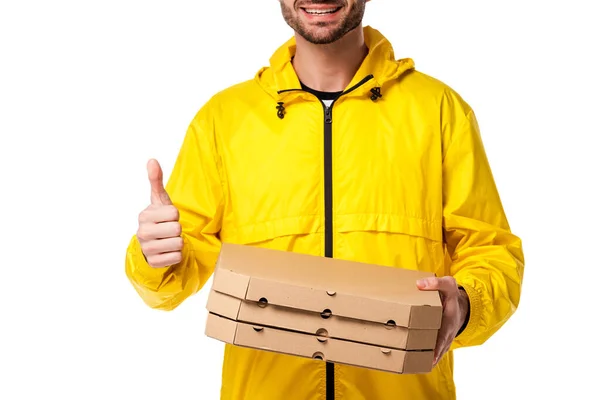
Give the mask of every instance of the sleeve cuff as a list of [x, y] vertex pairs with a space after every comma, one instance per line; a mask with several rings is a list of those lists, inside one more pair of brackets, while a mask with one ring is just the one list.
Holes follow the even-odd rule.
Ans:
[[[471, 309], [470, 304], [470, 300], [467, 293], [467, 298], [468, 306], [467, 313], [465, 317], [465, 320], [463, 324], [457, 333], [455, 337], [457, 337], [464, 331], [470, 320], [470, 311]], [[466, 290], [461, 286], [459, 286], [459, 290], [466, 293]]]
[[162, 280], [166, 273], [170, 270], [171, 266], [167, 266], [158, 268], [151, 267], [148, 263], [141, 249], [141, 246], [136, 236], [133, 236], [130, 243], [127, 253], [127, 255], [132, 273], [132, 277], [139, 283], [145, 286], [152, 286]]
[[466, 292], [470, 305], [468, 314], [466, 318], [466, 322], [456, 336], [456, 340], [462, 341], [466, 340], [474, 334], [479, 326], [482, 314], [482, 306], [481, 297], [478, 291], [473, 286], [462, 284], [459, 281], [459, 286]]

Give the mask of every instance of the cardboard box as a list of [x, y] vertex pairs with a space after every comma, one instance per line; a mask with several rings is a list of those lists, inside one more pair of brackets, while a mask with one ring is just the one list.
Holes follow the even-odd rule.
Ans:
[[[429, 372], [431, 366], [437, 333], [441, 323], [442, 309], [439, 292], [422, 292], [415, 286], [418, 279], [434, 275], [429, 273], [262, 248], [224, 243], [218, 260], [207, 307], [211, 314], [207, 322], [207, 335], [229, 343], [307, 357], [320, 353], [325, 360], [401, 373]], [[253, 326], [265, 333], [259, 339], [251, 334]]]
[[265, 306], [260, 303], [246, 301], [211, 289], [206, 308], [211, 312], [232, 320], [269, 327], [273, 327], [320, 336], [371, 344], [397, 349], [408, 350], [430, 350], [435, 348], [438, 330], [434, 329], [411, 329], [390, 323], [383, 324], [351, 318], [347, 318], [334, 315], [324, 319], [320, 313], [271, 305]]
[[273, 328], [247, 324], [222, 317], [210, 312], [207, 320], [206, 335], [224, 342], [240, 346], [321, 360], [397, 373], [425, 373], [431, 371], [433, 360], [433, 351], [406, 351], [394, 349], [383, 348], [371, 345], [304, 334]]

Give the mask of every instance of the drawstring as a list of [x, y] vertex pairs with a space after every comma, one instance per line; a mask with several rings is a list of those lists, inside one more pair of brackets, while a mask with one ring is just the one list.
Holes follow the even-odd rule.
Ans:
[[[372, 95], [371, 94], [370, 99], [374, 102], [381, 98], [382, 96], [380, 87], [373, 87], [370, 91]], [[276, 103], [278, 104], [276, 108], [277, 110], [277, 116], [281, 119], [283, 119], [285, 114], [285, 110], [284, 103], [280, 101], [280, 102]]]
[[379, 87], [375, 87], [371, 89], [372, 96], [370, 97], [373, 102], [374, 100], [374, 103], [377, 99], [382, 97], [381, 90], [381, 88]]
[[285, 112], [285, 108], [283, 104], [285, 103], [281, 102], [278, 102], [278, 106], [275, 108], [279, 111], [277, 111], [277, 116], [281, 119], [285, 118], [284, 117]]

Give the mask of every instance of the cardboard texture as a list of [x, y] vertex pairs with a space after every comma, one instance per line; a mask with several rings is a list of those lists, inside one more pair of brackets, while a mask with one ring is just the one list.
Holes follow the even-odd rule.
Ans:
[[275, 327], [305, 333], [358, 342], [373, 344], [397, 349], [410, 350], [429, 350], [434, 348], [436, 343], [438, 330], [432, 329], [411, 329], [390, 324], [384, 324], [350, 318], [346, 318], [333, 315], [328, 318], [323, 318], [319, 313], [270, 305], [263, 307], [260, 303], [244, 301], [232, 296], [211, 290], [208, 298], [207, 309], [211, 312], [237, 321], [264, 326]]
[[321, 360], [397, 373], [425, 373], [430, 371], [433, 363], [433, 351], [408, 351], [378, 347], [376, 346], [304, 334], [278, 329], [253, 325], [231, 320], [209, 312], [206, 328], [206, 336], [228, 343], [240, 346]]
[[334, 315], [385, 324], [389, 321], [394, 321], [395, 325], [419, 329], [439, 329], [441, 323], [442, 307], [438, 291], [421, 292], [416, 286], [417, 279], [434, 276], [431, 273], [362, 263], [248, 246], [224, 243], [218, 260], [212, 286], [213, 290], [246, 300], [257, 302], [263, 299], [269, 304], [321, 313], [325, 311]]
[[232, 344], [399, 373], [422, 373], [431, 371], [433, 354], [442, 315], [442, 306], [438, 292], [423, 292], [416, 287], [416, 280], [434, 275], [429, 273], [248, 246], [224, 243], [218, 259], [207, 307], [210, 312], [205, 333], [211, 337]]

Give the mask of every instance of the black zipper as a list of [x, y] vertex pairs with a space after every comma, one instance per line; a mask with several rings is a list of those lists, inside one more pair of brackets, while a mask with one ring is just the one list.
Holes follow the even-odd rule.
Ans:
[[[323, 102], [324, 112], [324, 197], [325, 219], [325, 244], [324, 253], [325, 257], [333, 258], [333, 209], [332, 154], [332, 109], [334, 101], [327, 107]], [[335, 371], [333, 362], [326, 361], [326, 400], [335, 400]]]
[[[342, 96], [355, 90], [373, 78], [373, 75], [368, 75], [356, 84], [340, 94], [337, 98], [336, 97], [328, 107], [322, 102], [324, 113], [324, 192], [325, 222], [325, 247], [324, 252], [325, 257], [333, 258], [333, 207], [332, 148], [332, 109], [335, 102]], [[333, 368], [331, 368], [331, 374], [333, 374]], [[328, 400], [331, 398], [327, 397]]]
[[[343, 92], [327, 106], [321, 101], [324, 111], [324, 196], [325, 218], [325, 244], [324, 253], [325, 257], [333, 258], [333, 197], [332, 144], [332, 109], [335, 102], [340, 97], [355, 90], [373, 78], [373, 75], [368, 75], [355, 85]], [[335, 400], [335, 372], [333, 363], [326, 361], [326, 400]], [[279, 93], [295, 91], [305, 91], [302, 89], [287, 89], [277, 92]]]
[[[332, 151], [332, 124], [333, 120], [332, 109], [337, 98], [327, 107], [323, 102], [324, 112], [324, 190], [325, 222], [325, 247], [324, 252], [325, 257], [333, 258], [333, 179], [332, 160], [333, 156]], [[333, 362], [326, 362], [326, 400], [335, 400], [335, 371]], [[369, 75], [352, 87], [342, 93], [338, 98], [343, 95], [355, 90], [374, 77]]]
[[333, 257], [333, 204], [332, 151], [332, 111], [333, 101], [328, 108], [325, 104], [323, 104], [324, 108], [324, 197], [325, 219], [325, 247], [324, 252], [325, 257]]

